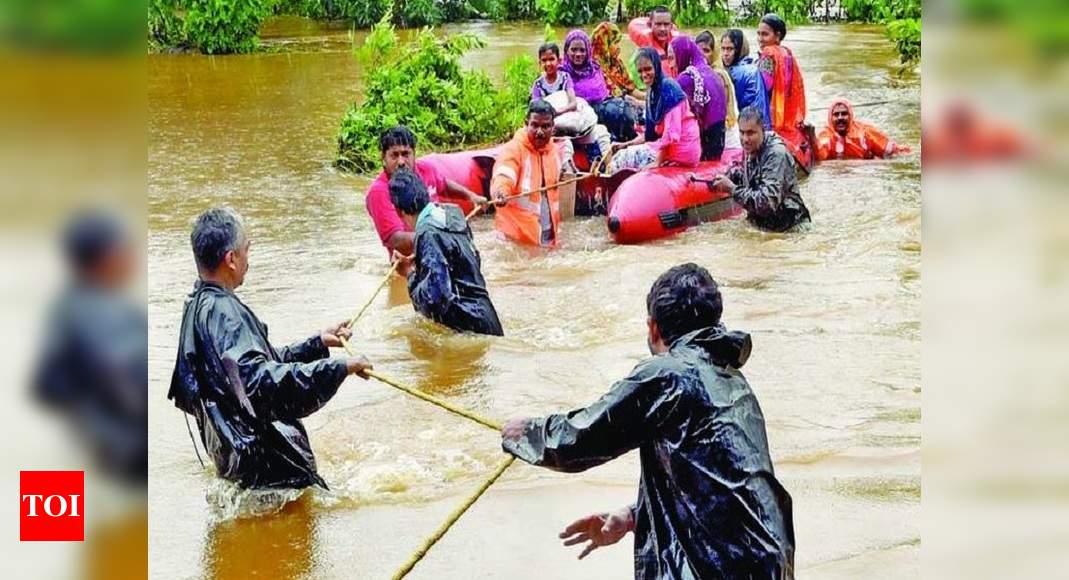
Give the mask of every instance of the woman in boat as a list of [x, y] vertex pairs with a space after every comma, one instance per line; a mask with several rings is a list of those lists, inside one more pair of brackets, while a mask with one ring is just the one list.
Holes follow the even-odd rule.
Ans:
[[777, 14], [769, 13], [762, 18], [757, 29], [758, 40], [761, 48], [758, 66], [768, 95], [772, 129], [785, 140], [795, 157], [799, 157], [799, 150], [806, 139], [801, 126], [806, 116], [806, 104], [803, 78], [797, 60], [790, 49], [782, 44], [787, 31], [786, 23]]
[[726, 31], [721, 38], [720, 50], [721, 62], [728, 71], [732, 80], [737, 106], [740, 111], [751, 105], [762, 112], [766, 131], [771, 129], [769, 108], [769, 102], [761, 74], [757, 67], [755, 57], [749, 54], [749, 46], [742, 30], [734, 28]]
[[592, 35], [592, 53], [594, 61], [599, 65], [610, 93], [614, 97], [625, 97], [629, 96], [640, 101], [645, 99], [645, 93], [637, 87], [635, 82], [620, 55], [620, 42], [623, 35], [614, 23], [606, 21], [596, 25]]
[[737, 122], [738, 110], [733, 81], [721, 58], [716, 38], [710, 31], [704, 30], [695, 37], [695, 42], [703, 52], [707, 63], [718, 76], [725, 91], [727, 102], [726, 106], [725, 133], [725, 148], [741, 148], [741, 142]]
[[613, 149], [619, 152], [614, 156], [610, 167], [612, 172], [627, 168], [637, 169], [668, 164], [694, 166], [699, 162], [702, 151], [699, 125], [679, 84], [664, 73], [659, 54], [652, 48], [646, 47], [639, 50], [636, 60], [638, 71], [648, 88], [645, 108], [644, 133], [629, 142], [613, 144]]
[[575, 29], [568, 33], [564, 41], [565, 62], [562, 70], [570, 75], [573, 84], [575, 95], [587, 101], [597, 114], [599, 123], [607, 128], [615, 141], [625, 141], [634, 137], [635, 133], [634, 127], [635, 119], [630, 107], [623, 98], [615, 98], [611, 95], [602, 69], [591, 57], [591, 40], [583, 30]]
[[676, 80], [686, 96], [691, 109], [698, 121], [701, 133], [701, 161], [719, 161], [725, 146], [725, 140], [727, 109], [727, 96], [722, 80], [705, 61], [705, 56], [693, 39], [684, 34], [672, 40], [668, 49], [669, 58], [675, 61], [677, 71]]

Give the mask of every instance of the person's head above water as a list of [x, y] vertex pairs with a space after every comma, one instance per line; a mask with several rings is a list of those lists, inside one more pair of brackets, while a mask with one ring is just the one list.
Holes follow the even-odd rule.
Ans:
[[223, 207], [210, 209], [199, 215], [195, 222], [191, 235], [191, 243], [200, 278], [205, 281], [214, 282], [232, 291], [243, 283], [249, 265], [248, 261], [250, 242], [246, 234], [242, 218], [232, 209]]
[[759, 150], [763, 143], [764, 139], [764, 116], [760, 109], [753, 106], [747, 106], [738, 114], [738, 126], [743, 149], [749, 154], [753, 154]]
[[748, 56], [749, 48], [742, 30], [737, 28], [733, 28], [725, 31], [721, 39], [720, 51], [722, 60], [725, 67], [730, 67], [734, 66], [743, 58]]
[[70, 219], [66, 225], [62, 237], [62, 246], [69, 267], [74, 277], [81, 282], [107, 289], [120, 289], [131, 280], [135, 267], [134, 252], [129, 234], [124, 224], [117, 216], [102, 210], [84, 210]]
[[406, 167], [402, 167], [395, 172], [389, 182], [389, 191], [391, 200], [401, 218], [409, 227], [414, 229], [416, 219], [430, 201], [426, 186], [416, 173]]
[[658, 43], [664, 44], [669, 40], [673, 26], [673, 19], [670, 9], [665, 6], [661, 5], [652, 8], [649, 14], [649, 23], [652, 30], [653, 37], [657, 40]]
[[832, 126], [836, 133], [842, 136], [847, 136], [852, 119], [852, 112], [849, 103], [844, 99], [837, 99], [831, 106], [829, 112], [829, 117]]
[[382, 156], [383, 168], [387, 176], [391, 176], [400, 166], [413, 167], [415, 159], [416, 137], [406, 125], [398, 125], [385, 131], [379, 138], [379, 145]]
[[785, 38], [787, 31], [787, 26], [785, 22], [781, 17], [774, 13], [769, 13], [762, 18], [757, 28], [757, 32], [759, 43], [761, 47], [780, 44]]
[[525, 123], [528, 137], [536, 149], [540, 150], [550, 145], [554, 134], [554, 123], [555, 109], [547, 102], [540, 99], [531, 102], [528, 107]]
[[717, 284], [706, 269], [694, 263], [687, 263], [673, 267], [662, 274], [654, 283], [647, 297], [648, 325], [648, 346], [653, 355], [666, 352], [675, 340], [693, 331], [719, 325], [722, 313], [722, 298]]

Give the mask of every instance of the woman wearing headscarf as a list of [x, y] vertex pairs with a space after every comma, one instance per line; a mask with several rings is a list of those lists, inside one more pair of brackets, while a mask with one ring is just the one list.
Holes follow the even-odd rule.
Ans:
[[716, 37], [709, 30], [704, 30], [695, 37], [695, 43], [701, 48], [707, 63], [718, 76], [724, 89], [727, 100], [725, 126], [725, 148], [741, 148], [741, 142], [737, 123], [738, 111], [733, 80], [722, 61]]
[[740, 111], [751, 105], [762, 112], [766, 131], [771, 129], [771, 115], [769, 111], [769, 101], [761, 74], [757, 67], [755, 57], [749, 54], [749, 46], [742, 30], [735, 28], [725, 31], [721, 39], [720, 49], [721, 63], [728, 69], [734, 88], [737, 106]]
[[781, 44], [787, 32], [786, 24], [777, 14], [769, 13], [762, 18], [756, 31], [761, 48], [761, 54], [758, 64], [768, 95], [772, 129], [786, 141], [793, 154], [803, 166], [807, 165], [804, 145], [806, 138], [801, 126], [806, 116], [806, 105], [803, 79], [797, 60], [789, 49]]
[[669, 57], [674, 60], [677, 73], [676, 80], [686, 96], [692, 112], [698, 120], [701, 134], [701, 161], [718, 161], [724, 149], [727, 111], [727, 97], [722, 81], [706, 62], [704, 54], [695, 42], [689, 36], [681, 35], [671, 41], [668, 50]]
[[587, 101], [597, 114], [599, 122], [607, 128], [615, 141], [624, 141], [632, 139], [635, 135], [635, 118], [627, 102], [621, 98], [613, 98], [610, 92], [602, 68], [591, 56], [591, 40], [583, 30], [575, 29], [568, 33], [564, 42], [565, 62], [562, 68], [572, 78], [575, 95]]
[[620, 52], [620, 43], [622, 34], [617, 26], [612, 22], [604, 21], [596, 26], [592, 35], [592, 56], [604, 75], [607, 86], [611, 95], [615, 97], [624, 97], [629, 96], [641, 100], [645, 98], [645, 94], [638, 88], [627, 67], [622, 60]]
[[638, 71], [648, 88], [645, 108], [644, 133], [629, 142], [613, 144], [613, 148], [620, 151], [613, 158], [610, 167], [612, 172], [627, 168], [639, 169], [667, 164], [694, 166], [699, 162], [701, 155], [701, 143], [699, 123], [691, 111], [685, 94], [676, 81], [666, 76], [663, 70], [660, 57], [654, 48], [646, 47], [639, 50], [636, 60]]

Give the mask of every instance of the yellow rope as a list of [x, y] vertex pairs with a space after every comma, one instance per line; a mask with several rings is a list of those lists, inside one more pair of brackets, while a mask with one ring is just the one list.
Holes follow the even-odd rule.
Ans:
[[494, 472], [462, 505], [458, 507], [440, 527], [416, 550], [410, 558], [393, 576], [393, 580], [399, 580], [405, 577], [414, 567], [463, 515], [483, 494], [489, 487], [493, 485], [508, 468], [515, 462], [515, 456], [511, 456], [501, 463]]
[[348, 322], [346, 326], [351, 329], [362, 316], [382, 289], [387, 284], [391, 277], [397, 269], [401, 261], [394, 261], [391, 268], [362, 307], [359, 310], [355, 316]]
[[373, 370], [366, 371], [367, 375], [395, 388], [427, 402], [493, 430], [500, 431], [502, 427], [500, 423], [487, 419], [469, 411], [453, 405], [446, 401], [409, 386], [402, 384], [391, 378]]

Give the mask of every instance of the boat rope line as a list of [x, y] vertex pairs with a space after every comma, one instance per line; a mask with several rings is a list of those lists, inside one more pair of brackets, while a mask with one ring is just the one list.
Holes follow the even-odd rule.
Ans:
[[[461, 505], [456, 508], [436, 531], [428, 537], [392, 577], [395, 580], [399, 580], [405, 577], [449, 530], [482, 496], [504, 473], [515, 461], [515, 456], [509, 456], [506, 460], [502, 461], [494, 471]], [[486, 418], [417, 389], [399, 382], [392, 378], [372, 370], [366, 370], [366, 375], [415, 397], [498, 432], [502, 429], [500, 423]], [[351, 356], [357, 356], [347, 339], [341, 338], [342, 345]]]
[[[509, 455], [493, 472], [461, 505], [457, 507], [434, 533], [428, 537], [393, 576], [393, 580], [399, 580], [405, 577], [449, 530], [483, 495], [504, 473], [515, 462], [515, 456]], [[418, 389], [404, 384], [395, 379], [374, 370], [366, 370], [364, 374], [409, 395], [434, 405], [451, 413], [498, 432], [502, 430], [501, 424]], [[578, 181], [594, 175], [600, 175], [599, 171], [605, 163], [605, 159], [600, 159], [591, 167], [591, 171], [540, 189], [505, 197], [504, 201], [547, 191], [552, 188]], [[358, 322], [378, 294], [398, 268], [400, 261], [395, 259], [390, 270], [356, 314], [346, 325], [350, 330]], [[340, 337], [342, 345], [350, 356], [358, 356], [346, 337]], [[466, 216], [466, 220], [472, 217], [487, 204], [477, 204], [474, 210]]]

